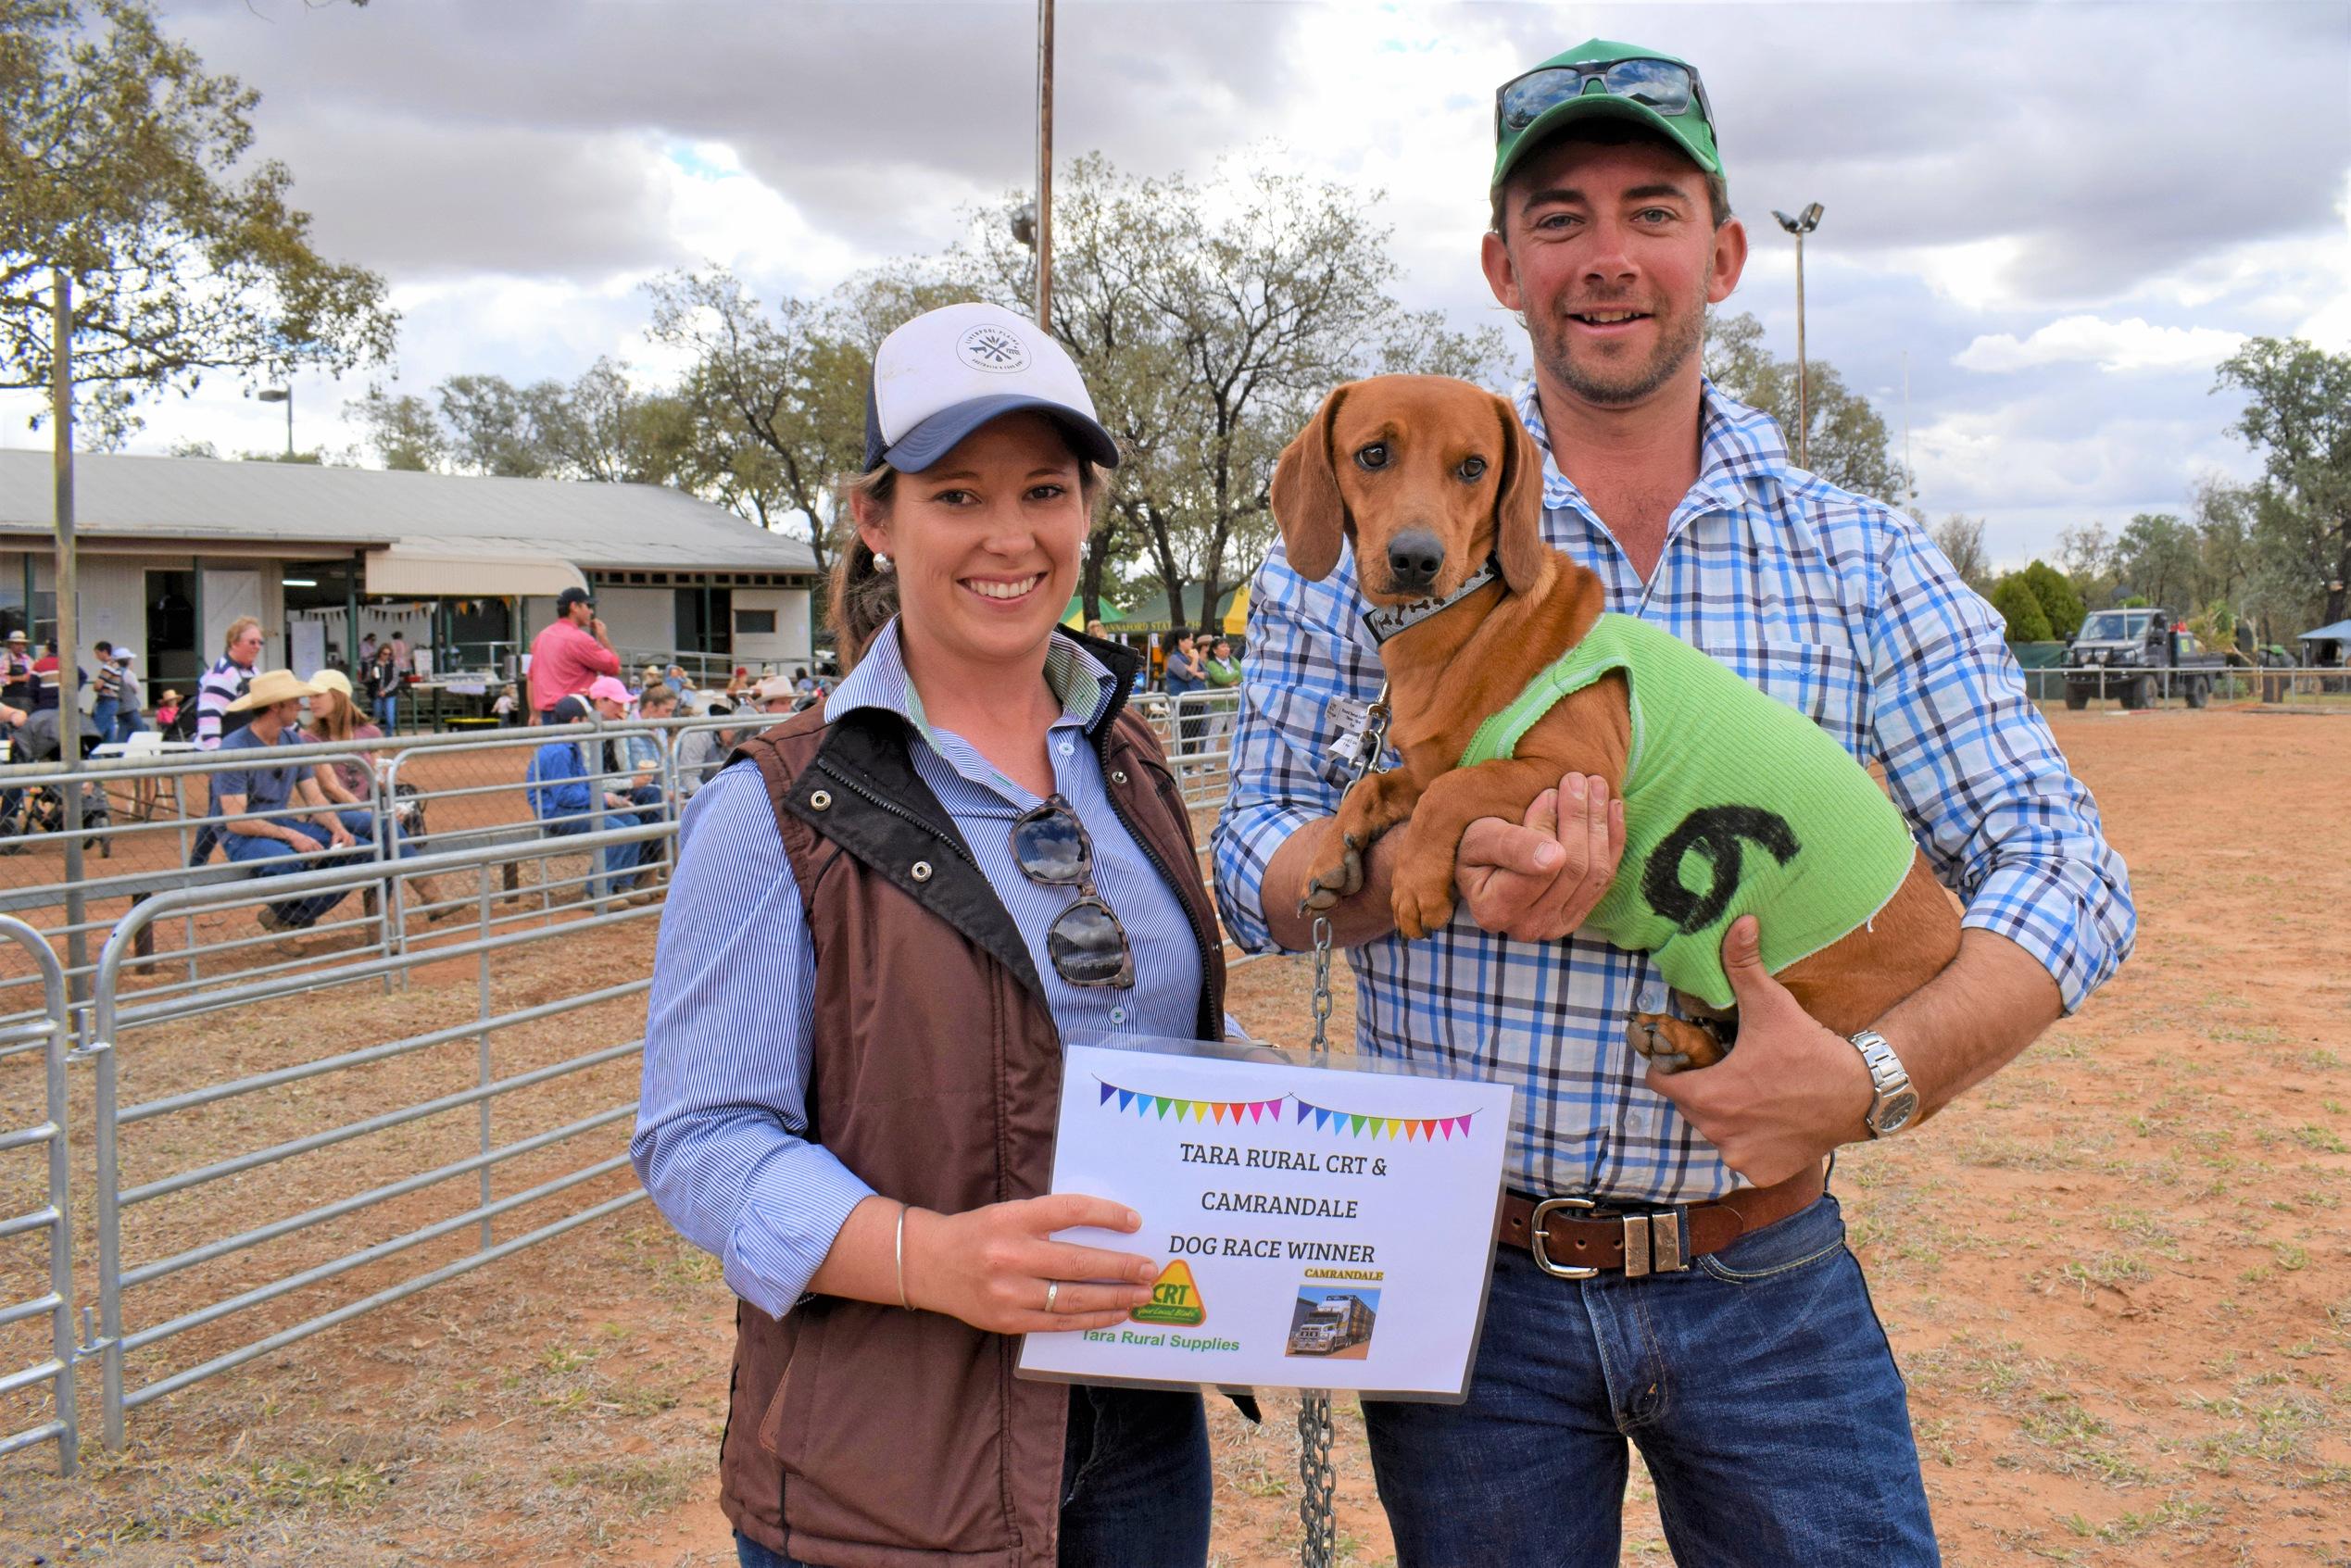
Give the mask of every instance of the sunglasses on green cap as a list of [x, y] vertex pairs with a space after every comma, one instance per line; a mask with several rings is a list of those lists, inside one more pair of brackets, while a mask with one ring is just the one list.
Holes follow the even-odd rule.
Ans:
[[1502, 84], [1496, 92], [1495, 119], [1497, 155], [1492, 182], [1498, 188], [1515, 164], [1574, 115], [1597, 114], [1644, 124], [1666, 135], [1708, 174], [1722, 173], [1708, 99], [1696, 69], [1684, 61], [1593, 39]]

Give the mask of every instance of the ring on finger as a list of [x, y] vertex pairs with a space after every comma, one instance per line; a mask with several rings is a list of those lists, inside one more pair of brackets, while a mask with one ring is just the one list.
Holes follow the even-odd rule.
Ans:
[[1055, 1313], [1059, 1284], [1058, 1280], [1047, 1281], [1048, 1286], [1044, 1311], [1049, 1314]]

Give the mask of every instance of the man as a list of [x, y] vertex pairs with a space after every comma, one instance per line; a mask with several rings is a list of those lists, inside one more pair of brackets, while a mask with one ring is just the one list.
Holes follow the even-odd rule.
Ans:
[[90, 719], [101, 745], [113, 740], [121, 695], [119, 672], [116, 664], [114, 646], [110, 640], [99, 639], [94, 646], [94, 678], [91, 684], [92, 701]]
[[[545, 834], [566, 836], [633, 826], [640, 822], [638, 793], [650, 783], [629, 773], [624, 757], [613, 750], [614, 741], [566, 739], [552, 740], [539, 746], [526, 771], [526, 795]], [[577, 723], [593, 715], [608, 724], [626, 718], [629, 693], [615, 676], [603, 676], [585, 693], [560, 697], [544, 719], [547, 724]], [[633, 841], [607, 846], [601, 852], [601, 875], [589, 879], [591, 897], [616, 897], [644, 857], [646, 843]]]
[[756, 712], [780, 718], [798, 709], [815, 697], [812, 682], [810, 690], [803, 693], [792, 679], [779, 675], [767, 677], [751, 688], [751, 706]]
[[[1723, 946], [1741, 1020], [1735, 1050], [1718, 1066], [1666, 1077], [1644, 1067], [1623, 1039], [1627, 1014], [1666, 1008], [1666, 989], [1645, 957], [1573, 935], [1614, 874], [1622, 832], [1602, 791], [1571, 775], [1516, 822], [1473, 823], [1456, 858], [1462, 909], [1426, 942], [1396, 938], [1389, 914], [1393, 836], [1369, 855], [1364, 891], [1330, 914], [1356, 972], [1359, 1049], [1510, 1083], [1519, 1093], [1504, 1173], [1521, 1240], [1500, 1248], [1470, 1399], [1462, 1406], [1365, 1404], [1375, 1466], [1402, 1564], [1615, 1563], [1628, 1435], [1641, 1445], [1671, 1548], [1681, 1562], [1898, 1565], [1937, 1561], [1901, 1382], [1824, 1184], [1824, 1159], [1840, 1146], [1900, 1130], [1904, 1098], [1862, 1056], [1892, 1060], [1930, 1113], [2004, 1064], [2112, 973], [2136, 929], [2124, 870], [2033, 708], [1991, 612], [1909, 519], [1792, 468], [1772, 420], [1721, 395], [1699, 373], [1704, 308], [1733, 292], [1746, 255], [1695, 71], [1653, 51], [1592, 41], [1506, 84], [1497, 94], [1497, 148], [1482, 265], [1499, 303], [1524, 317], [1537, 372], [1516, 408], [1544, 455], [1543, 533], [1600, 575], [1611, 608], [1660, 624], [1809, 714], [1859, 759], [1883, 760], [1890, 790], [1939, 874], [1967, 903], [1962, 951], [1940, 977], [1850, 1043], [1816, 1025], [1761, 968], [1751, 920], [1734, 924]], [[1298, 897], [1346, 778], [1326, 748], [1381, 682], [1351, 557], [1323, 583], [1303, 582], [1276, 552], [1255, 582], [1231, 806], [1214, 834], [1218, 889], [1230, 934], [1248, 950], [1311, 946]], [[1578, 1245], [1603, 1268], [1570, 1268]]]
[[554, 722], [547, 714], [565, 696], [585, 695], [598, 674], [617, 678], [622, 670], [620, 656], [611, 645], [604, 623], [595, 615], [595, 601], [583, 587], [567, 587], [557, 598], [557, 619], [536, 635], [532, 646], [528, 679], [534, 723]]
[[[263, 877], [347, 864], [365, 857], [358, 836], [370, 830], [364, 812], [357, 833], [319, 789], [307, 764], [295, 762], [269, 767], [258, 758], [212, 775], [212, 802], [220, 844], [233, 862], [251, 865]], [[215, 750], [237, 756], [300, 743], [301, 702], [318, 689], [283, 670], [255, 676], [245, 692], [226, 706], [228, 715], [247, 714], [244, 723], [220, 739]], [[341, 891], [313, 895], [263, 907], [257, 918], [266, 931], [290, 934], [308, 929], [346, 895]]]
[[265, 643], [259, 621], [250, 616], [235, 619], [225, 633], [223, 654], [201, 679], [197, 697], [196, 745], [201, 751], [216, 750], [222, 745], [222, 719], [232, 704], [244, 696], [255, 674]]
[[112, 734], [101, 735], [101, 739], [119, 743], [127, 742], [129, 736], [145, 727], [144, 689], [134, 668], [134, 651], [127, 646], [117, 646], [113, 650], [118, 703]]
[[5, 650], [0, 652], [0, 703], [29, 711], [31, 706], [33, 679], [32, 661], [29, 654], [27, 633], [21, 629], [9, 631], [5, 640]]

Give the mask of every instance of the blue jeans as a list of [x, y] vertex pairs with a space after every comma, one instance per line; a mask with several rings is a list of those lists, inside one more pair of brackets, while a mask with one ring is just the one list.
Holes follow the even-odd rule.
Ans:
[[[301, 859], [328, 847], [322, 830], [308, 822], [280, 821], [305, 841], [300, 847], [281, 840], [221, 830], [219, 840], [230, 861], [252, 866], [257, 878], [321, 870], [350, 864], [366, 858], [366, 849], [357, 847], [334, 856]], [[317, 894], [275, 903], [270, 907], [283, 923], [296, 928], [308, 927], [347, 896], [346, 890]], [[364, 844], [363, 834], [354, 834]]]
[[102, 696], [94, 699], [90, 719], [98, 742], [104, 744], [113, 740], [120, 699], [115, 696]]
[[[644, 840], [608, 845], [601, 850], [600, 866], [602, 875], [589, 880], [588, 897], [597, 898], [618, 896], [622, 890], [621, 883], [633, 874], [648, 846]], [[542, 822], [542, 832], [552, 836], [567, 836], [623, 829], [639, 824], [637, 814], [609, 809], [588, 813], [557, 818]]]
[[1900, 1376], [1845, 1235], [1837, 1200], [1829, 1197], [1676, 1273], [1629, 1280], [1615, 1273], [1578, 1283], [1542, 1273], [1525, 1248], [1504, 1246], [1498, 1258], [1469, 1400], [1462, 1406], [1366, 1400], [1364, 1407], [1378, 1492], [1391, 1522], [1400, 1568], [1575, 1568], [1616, 1564], [1630, 1437], [1653, 1474], [1666, 1538], [1678, 1562], [1752, 1568], [1903, 1568], [1940, 1562]]
[[386, 735], [393, 734], [396, 728], [397, 699], [397, 688], [384, 690], [376, 697], [374, 706], [376, 723]]
[[116, 715], [111, 734], [101, 737], [118, 744], [126, 742], [131, 735], [146, 728], [145, 721], [138, 709], [132, 708], [119, 709]]
[[[1058, 1560], [1062, 1568], [1195, 1568], [1208, 1561], [1213, 1477], [1202, 1400], [1196, 1393], [1083, 1386], [1073, 1386], [1065, 1451]], [[737, 1533], [735, 1537], [740, 1568], [808, 1568]]]

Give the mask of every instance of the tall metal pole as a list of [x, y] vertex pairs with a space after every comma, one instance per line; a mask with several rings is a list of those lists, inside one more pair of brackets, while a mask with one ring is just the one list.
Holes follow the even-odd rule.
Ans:
[[295, 456], [294, 397], [291, 381], [289, 377], [285, 400], [286, 407], [286, 458], [291, 460]]
[[1036, 319], [1039, 326], [1050, 332], [1051, 226], [1052, 115], [1054, 37], [1054, 0], [1038, 0], [1038, 58], [1036, 246]]
[[1795, 253], [1798, 315], [1799, 385], [1798, 468], [1808, 469], [1808, 361], [1806, 357], [1804, 271], [1804, 233], [1800, 231], [1795, 233]]
[[[56, 629], [58, 650], [57, 728], [61, 766], [69, 772], [78, 771], [82, 764], [81, 721], [76, 680], [79, 630], [77, 621], [78, 570], [75, 541], [72, 455], [72, 295], [69, 276], [60, 268], [54, 270], [52, 399], [53, 403]], [[69, 1000], [83, 999], [87, 949], [83, 922], [82, 802], [80, 784], [62, 786]]]

